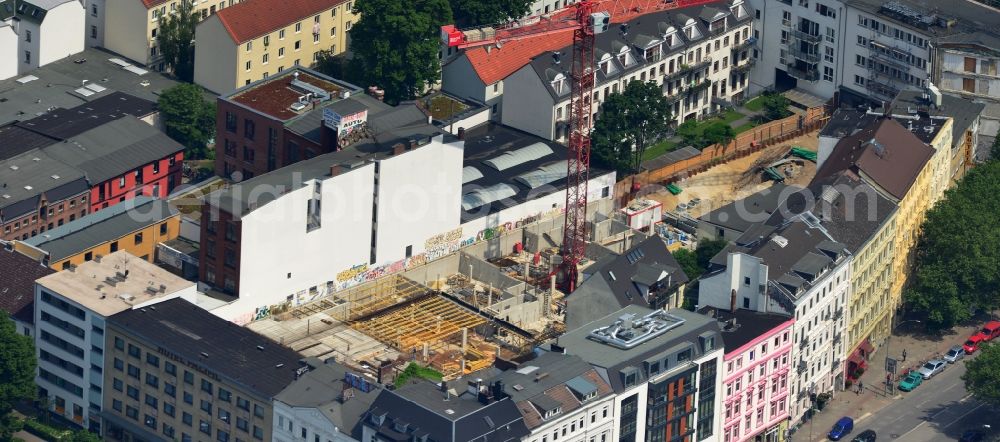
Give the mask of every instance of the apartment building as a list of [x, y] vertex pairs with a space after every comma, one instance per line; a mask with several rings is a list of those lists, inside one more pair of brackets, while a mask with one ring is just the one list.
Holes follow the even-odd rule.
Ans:
[[118, 251], [122, 250], [151, 263], [155, 261], [157, 244], [177, 238], [180, 230], [180, 214], [164, 200], [143, 196], [88, 215], [22, 242], [15, 242], [14, 247], [19, 249], [30, 248], [43, 253], [49, 266], [56, 270], [64, 270]]
[[245, 180], [306, 159], [338, 150], [337, 136], [322, 124], [324, 108], [350, 98], [351, 103], [344, 103], [341, 111], [352, 116], [365, 109], [374, 113], [391, 107], [361, 94], [361, 88], [301, 67], [291, 67], [265, 80], [258, 81], [219, 98], [217, 102], [216, 139], [222, 150], [215, 160], [215, 174], [235, 181], [234, 174], [239, 171], [239, 179]]
[[526, 423], [514, 401], [503, 392], [501, 384], [480, 385], [476, 383], [467, 389], [457, 388], [447, 382], [433, 383], [422, 379], [410, 382], [394, 390], [382, 390], [362, 419], [362, 433], [361, 442], [376, 442], [390, 440], [428, 440], [444, 442], [459, 442], [477, 440], [486, 440], [504, 442], [520, 440], [529, 433]]
[[361, 420], [381, 391], [380, 385], [332, 360], [324, 362], [316, 358], [304, 358], [303, 361], [308, 369], [274, 397], [273, 441], [278, 442], [287, 442], [303, 440], [320, 440], [324, 442], [353, 442], [361, 439]]
[[107, 318], [105, 355], [103, 416], [105, 440], [217, 440], [272, 441], [273, 404], [275, 396], [298, 377], [309, 370], [296, 352], [251, 331], [215, 316], [186, 299], [171, 299], [157, 304], [120, 312]]
[[[124, 251], [108, 254], [102, 259], [87, 262], [73, 269], [51, 274], [37, 280], [34, 295], [35, 346], [38, 358], [37, 384], [40, 396], [55, 413], [94, 432], [101, 433], [105, 394], [111, 391], [105, 383], [105, 376], [112, 371], [111, 364], [107, 364], [110, 349], [106, 344], [108, 318], [118, 313], [150, 306], [172, 298], [182, 298], [194, 302], [197, 295], [194, 283], [182, 279]], [[124, 370], [116, 361], [115, 367]]]
[[[932, 204], [939, 199], [950, 182], [952, 135], [952, 118], [918, 115], [894, 115], [890, 118], [880, 118], [838, 142], [830, 157], [819, 169], [816, 176], [817, 181], [841, 171], [847, 170], [864, 179], [899, 207], [888, 234], [893, 245], [875, 256], [862, 257], [857, 270], [879, 274], [877, 286], [866, 288], [855, 285], [855, 297], [875, 303], [874, 316], [855, 317], [851, 328], [852, 348], [851, 353], [870, 353], [871, 349], [880, 347], [890, 332], [893, 319], [902, 302], [902, 290], [907, 279], [920, 226]], [[868, 293], [867, 289], [875, 289], [874, 297]]]
[[312, 66], [323, 51], [335, 55], [343, 53], [347, 45], [347, 33], [359, 18], [353, 11], [353, 0], [289, 0], [278, 3], [268, 0], [246, 0], [209, 17], [199, 24], [196, 31], [195, 82], [218, 94], [227, 94], [236, 89], [267, 78], [288, 68], [300, 66]]
[[565, 323], [570, 329], [582, 326], [629, 305], [636, 305], [665, 310], [680, 308], [683, 302], [685, 288], [689, 279], [658, 234], [648, 237], [636, 236], [637, 244], [632, 244], [627, 249], [623, 244], [621, 254], [609, 254], [583, 270], [583, 281], [568, 298]]
[[[671, 111], [676, 123], [702, 118], [716, 111], [725, 103], [742, 101], [749, 78], [750, 59], [751, 16], [741, 0], [651, 13], [626, 21], [619, 28], [597, 35], [595, 45], [595, 61], [597, 69], [594, 88], [595, 115], [585, 118], [588, 125], [597, 117], [599, 106], [610, 94], [618, 93], [631, 81], [652, 82], [661, 87], [672, 107]], [[547, 139], [565, 141], [569, 131], [569, 112], [571, 81], [568, 71], [573, 51], [570, 44], [553, 50], [545, 51], [504, 79], [503, 108], [518, 110], [502, 114], [500, 120], [505, 124]]]
[[0, 182], [12, 184], [0, 189], [0, 223], [3, 229], [2, 238], [6, 240], [19, 239], [25, 240], [48, 228], [50, 224], [54, 227], [83, 216], [88, 212], [89, 205], [88, 200], [90, 188], [84, 173], [55, 159], [38, 149], [33, 149], [7, 159], [0, 161]]
[[85, 47], [83, 39], [84, 17], [83, 5], [78, 1], [70, 0], [0, 0], [0, 53], [6, 54], [0, 70], [0, 80], [31, 71], [39, 67], [81, 52]]
[[163, 56], [156, 41], [161, 19], [175, 13], [183, 1], [188, 1], [192, 3], [194, 13], [203, 20], [221, 10], [239, 3], [243, 0], [86, 0], [86, 36], [87, 46], [100, 46], [123, 56], [149, 69], [161, 72], [167, 69]]
[[[933, 122], [932, 118], [938, 117], [939, 126], [943, 126], [941, 117], [950, 117], [952, 121], [950, 164], [948, 175], [950, 182], [944, 183], [950, 187], [963, 177], [968, 170], [975, 166], [978, 161], [976, 155], [979, 145], [979, 137], [981, 133], [981, 118], [987, 105], [949, 94], [931, 93], [923, 93], [919, 91], [903, 91], [892, 101], [892, 114], [909, 116], [907, 122], [924, 128], [930, 124], [923, 124], [921, 120]], [[939, 128], [938, 135], [929, 143], [936, 148], [943, 143], [946, 135], [941, 133]], [[917, 120], [911, 119], [914, 115], [919, 116]], [[936, 100], [940, 96], [940, 106]]]
[[[834, 394], [843, 381], [842, 357], [845, 347], [839, 336], [846, 321], [843, 313], [848, 299], [851, 254], [846, 245], [839, 243], [825, 228], [815, 214], [806, 211], [792, 219], [759, 224], [735, 242], [736, 246], [719, 254], [709, 274], [701, 280], [698, 304], [734, 311], [738, 308], [760, 312], [779, 312], [795, 318], [791, 336], [793, 349], [790, 355], [788, 415], [792, 422], [798, 422], [812, 405], [815, 395], [822, 393]], [[764, 422], [771, 422], [771, 414], [762, 415]], [[755, 399], [751, 393], [749, 403]]]
[[613, 413], [616, 422], [609, 440], [630, 442], [646, 440], [679, 441], [722, 441], [722, 419], [718, 418], [722, 405], [722, 374], [723, 345], [720, 326], [714, 319], [681, 309], [666, 311], [631, 305], [584, 326], [570, 331], [559, 338], [559, 345], [566, 349], [566, 353], [578, 356], [602, 372], [615, 393]]
[[[589, 364], [580, 358], [553, 351], [544, 353], [490, 379], [488, 384], [499, 385], [497, 389], [510, 398], [516, 405], [530, 433], [519, 440], [529, 442], [540, 442], [544, 440], [588, 441], [592, 439], [610, 441], [615, 423], [614, 409], [614, 392], [609, 383]], [[469, 393], [480, 391], [481, 380], [467, 379]]]
[[725, 392], [723, 399], [723, 441], [729, 442], [752, 441], [776, 442], [784, 440], [788, 424], [793, 340], [793, 318], [779, 314], [757, 312], [748, 310], [705, 307], [699, 311], [722, 322], [722, 335], [726, 350], [724, 358], [723, 381]]

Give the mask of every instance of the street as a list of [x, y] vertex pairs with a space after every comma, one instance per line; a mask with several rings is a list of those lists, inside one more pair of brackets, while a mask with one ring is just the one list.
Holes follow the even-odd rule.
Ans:
[[[965, 361], [972, 359], [969, 355], [964, 360], [952, 365], [931, 379], [924, 382], [912, 392], [904, 392], [884, 408], [876, 412], [855, 418], [855, 429], [852, 433], [851, 437], [867, 429], [875, 430], [879, 440], [895, 440], [921, 442], [956, 440], [968, 429], [978, 428], [987, 423], [997, 425], [1000, 420], [987, 406], [972, 398], [966, 391], [961, 377], [965, 370]], [[867, 385], [868, 390], [881, 392], [885, 385]], [[822, 428], [822, 434], [814, 434], [814, 440], [823, 440], [827, 428]]]

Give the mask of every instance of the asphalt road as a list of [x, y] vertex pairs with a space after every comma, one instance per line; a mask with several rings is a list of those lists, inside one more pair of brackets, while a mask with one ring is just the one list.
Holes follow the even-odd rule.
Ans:
[[959, 361], [929, 380], [924, 381], [918, 388], [911, 392], [903, 392], [901, 397], [878, 412], [864, 417], [857, 422], [852, 436], [866, 429], [872, 429], [877, 433], [879, 441], [887, 441], [896, 440], [908, 442], [922, 442], [956, 440], [968, 429], [979, 428], [984, 424], [992, 424], [994, 428], [1000, 427], [1000, 413], [972, 398], [965, 389], [961, 376], [965, 371], [964, 361]]

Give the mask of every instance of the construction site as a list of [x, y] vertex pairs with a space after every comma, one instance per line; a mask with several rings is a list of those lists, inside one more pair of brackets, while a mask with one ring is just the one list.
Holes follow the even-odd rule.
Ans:
[[[428, 366], [450, 379], [491, 366], [497, 357], [510, 361], [528, 353], [537, 345], [563, 333], [565, 305], [556, 270], [560, 264], [559, 243], [562, 236], [563, 218], [556, 217], [509, 231], [503, 235], [468, 246], [457, 252], [413, 269], [383, 277], [251, 323], [248, 327], [308, 357], [331, 359], [360, 371], [380, 382], [390, 382], [410, 361]], [[580, 269], [611, 253], [615, 244], [624, 241], [632, 232], [611, 209], [609, 200], [593, 204], [589, 215], [592, 234], [598, 241], [589, 245]]]

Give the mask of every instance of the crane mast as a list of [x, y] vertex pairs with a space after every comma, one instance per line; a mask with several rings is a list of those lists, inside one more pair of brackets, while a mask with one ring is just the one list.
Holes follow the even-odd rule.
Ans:
[[570, 7], [575, 10], [542, 17], [526, 22], [519, 21], [462, 31], [452, 25], [442, 26], [442, 41], [450, 47], [467, 48], [494, 44], [499, 50], [504, 41], [554, 34], [573, 29], [573, 52], [570, 76], [571, 84], [571, 97], [569, 117], [570, 129], [568, 138], [567, 181], [563, 243], [561, 249], [563, 284], [569, 294], [575, 290], [579, 277], [578, 267], [585, 254], [587, 239], [586, 217], [591, 146], [591, 129], [593, 124], [594, 108], [592, 101], [595, 80], [594, 69], [595, 35], [608, 29], [613, 15], [619, 23], [628, 17], [664, 10], [718, 2], [720, 0], [581, 0]]

